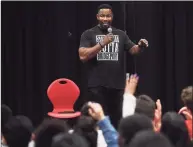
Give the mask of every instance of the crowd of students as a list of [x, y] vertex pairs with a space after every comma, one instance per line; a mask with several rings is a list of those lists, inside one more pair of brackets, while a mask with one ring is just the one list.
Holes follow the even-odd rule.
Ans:
[[3, 147], [80, 147], [193, 147], [192, 139], [193, 139], [192, 125], [193, 101], [193, 86], [188, 86], [183, 89], [181, 93], [181, 98], [184, 103], [184, 107], [179, 110], [179, 112], [167, 112], [162, 115], [162, 106], [160, 100], [155, 101], [147, 95], [140, 95], [136, 97], [135, 93], [139, 80], [136, 75], [131, 75], [129, 79], [127, 79], [123, 99], [122, 116], [117, 129], [112, 125], [110, 116], [106, 116], [101, 105], [98, 103], [90, 101], [85, 103], [79, 111], [75, 112], [73, 107], [80, 94], [80, 91], [77, 85], [72, 81], [68, 79], [59, 79], [53, 82], [48, 88], [47, 94], [49, 99], [53, 105], [53, 111], [48, 113], [48, 117], [44, 118], [41, 124], [35, 129], [32, 122], [28, 117], [20, 115], [13, 116], [12, 111], [7, 105], [3, 104], [1, 106], [2, 117], [1, 122], [1, 143]]

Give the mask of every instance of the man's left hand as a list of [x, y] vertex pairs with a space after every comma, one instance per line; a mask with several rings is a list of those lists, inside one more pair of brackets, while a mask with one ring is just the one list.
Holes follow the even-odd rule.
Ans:
[[145, 39], [140, 39], [139, 43], [138, 41], [138, 46], [141, 47], [148, 47], [148, 41]]

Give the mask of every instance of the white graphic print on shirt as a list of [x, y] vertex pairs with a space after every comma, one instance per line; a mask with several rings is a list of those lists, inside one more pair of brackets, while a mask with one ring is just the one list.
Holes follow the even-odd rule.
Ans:
[[[111, 61], [118, 61], [118, 57], [119, 45], [119, 35], [114, 35], [113, 34], [114, 38], [113, 42], [110, 43], [103, 48], [97, 55], [97, 60], [100, 61], [104, 61], [102, 60], [108, 61], [106, 60]], [[105, 35], [96, 35], [96, 43], [100, 42], [101, 40], [102, 42]]]

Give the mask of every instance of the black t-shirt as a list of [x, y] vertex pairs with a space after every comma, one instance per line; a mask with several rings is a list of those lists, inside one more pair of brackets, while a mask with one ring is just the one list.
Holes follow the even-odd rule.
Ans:
[[[124, 32], [120, 30], [113, 27], [112, 32], [114, 36], [114, 41], [105, 46], [96, 56], [88, 61], [87, 60], [88, 68], [88, 87], [92, 87], [103, 86], [108, 88], [123, 89], [125, 86], [126, 71], [125, 64], [125, 52], [123, 51], [127, 51], [135, 45]], [[80, 47], [91, 47], [95, 46], [98, 42], [102, 40], [105, 35], [109, 33], [106, 31], [101, 30], [98, 26], [96, 26], [83, 32], [81, 36], [80, 45]]]

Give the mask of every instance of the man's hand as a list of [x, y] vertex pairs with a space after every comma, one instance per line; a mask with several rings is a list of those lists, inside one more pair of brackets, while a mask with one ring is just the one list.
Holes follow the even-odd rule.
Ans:
[[148, 41], [145, 39], [140, 39], [139, 43], [138, 41], [138, 46], [143, 48], [144, 47], [148, 47]]
[[104, 37], [102, 42], [99, 43], [103, 46], [103, 47], [108, 44], [114, 40], [114, 37], [112, 33], [107, 34], [105, 37]]
[[126, 80], [125, 93], [128, 93], [134, 95], [134, 94], [136, 90], [139, 78], [137, 75], [138, 74], [133, 74], [135, 75], [131, 75], [129, 79]]
[[94, 118], [95, 120], [99, 121], [104, 119], [105, 117], [102, 106], [98, 103], [88, 102], [88, 106], [90, 107], [88, 111], [89, 111], [90, 116]]

